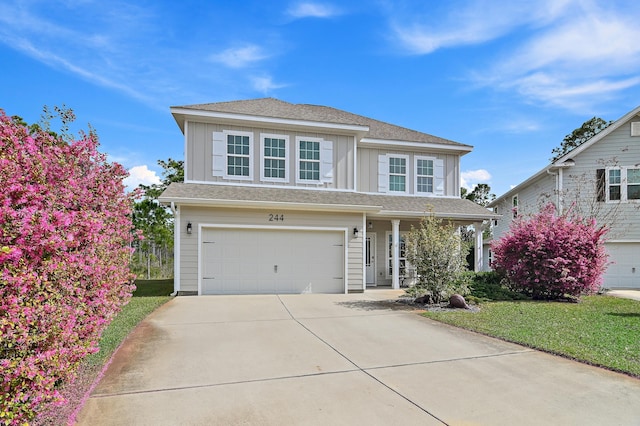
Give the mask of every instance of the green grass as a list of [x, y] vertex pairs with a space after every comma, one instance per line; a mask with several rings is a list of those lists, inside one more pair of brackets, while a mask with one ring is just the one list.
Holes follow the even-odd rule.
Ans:
[[148, 315], [160, 306], [170, 300], [169, 294], [173, 292], [173, 279], [168, 279], [164, 280], [137, 280], [136, 283], [137, 288], [129, 302], [116, 317], [103, 333], [99, 343], [100, 351], [89, 356], [84, 361], [93, 366], [102, 365], [107, 361], [120, 344], [137, 324]]
[[474, 313], [468, 311], [446, 312], [426, 312], [424, 316], [453, 325], [570, 358], [640, 377], [640, 301], [597, 295], [584, 297], [580, 303], [520, 301], [507, 301], [483, 303], [480, 312]]

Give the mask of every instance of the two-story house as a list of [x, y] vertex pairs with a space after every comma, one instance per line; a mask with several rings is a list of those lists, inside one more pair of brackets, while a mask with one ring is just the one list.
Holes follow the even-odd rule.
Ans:
[[329, 107], [289, 103], [271, 98], [173, 107], [171, 111], [184, 136], [185, 183], [171, 183], [159, 200], [172, 208], [175, 218], [175, 291], [182, 294], [323, 293], [357, 292], [373, 286], [400, 287], [407, 275], [403, 237], [428, 212], [461, 225], [474, 224], [478, 227], [495, 216], [486, 209], [460, 197], [460, 157], [473, 150], [470, 146]]
[[[539, 211], [540, 207], [550, 202], [554, 203], [559, 212], [565, 212], [569, 209], [583, 217], [596, 219], [598, 225], [606, 225], [609, 229], [605, 245], [611, 262], [605, 274], [603, 286], [607, 288], [631, 288], [640, 289], [640, 106], [630, 112], [584, 143], [550, 164], [523, 182], [497, 198], [488, 206], [503, 217], [494, 221], [493, 238], [498, 239], [508, 231], [511, 223], [518, 216], [528, 216]], [[485, 252], [485, 259], [491, 258], [490, 252]], [[484, 269], [489, 269], [486, 259]]]

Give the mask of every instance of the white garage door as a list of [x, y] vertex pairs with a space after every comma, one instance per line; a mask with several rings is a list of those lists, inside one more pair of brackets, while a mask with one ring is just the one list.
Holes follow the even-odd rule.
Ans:
[[640, 243], [608, 243], [606, 247], [609, 257], [609, 261], [614, 263], [609, 265], [604, 277], [604, 287], [609, 288], [627, 288], [640, 289]]
[[345, 286], [344, 267], [344, 232], [328, 231], [270, 230], [214, 228], [203, 229], [201, 246], [202, 250], [202, 294], [241, 294], [318, 293], [344, 293]]

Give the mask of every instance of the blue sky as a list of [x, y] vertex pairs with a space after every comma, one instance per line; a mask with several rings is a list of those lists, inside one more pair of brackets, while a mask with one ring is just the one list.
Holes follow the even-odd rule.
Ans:
[[291, 102], [330, 106], [475, 146], [474, 151], [461, 159], [465, 186], [487, 182], [498, 196], [545, 166], [564, 136], [593, 116], [615, 120], [640, 104], [640, 2], [572, 0], [504, 1], [461, 0], [439, 1], [242, 1], [3, 0], [0, 4], [0, 106], [8, 115], [20, 115], [29, 122], [39, 121], [43, 106], [65, 105], [77, 112], [76, 130], [93, 126], [100, 136], [102, 152], [132, 171], [131, 184], [154, 181], [160, 171], [156, 160], [183, 157], [183, 138], [169, 111], [170, 106], [256, 98], [268, 96]]

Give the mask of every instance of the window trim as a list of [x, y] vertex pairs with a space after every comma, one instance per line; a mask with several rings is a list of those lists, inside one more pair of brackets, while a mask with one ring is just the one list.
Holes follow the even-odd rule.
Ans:
[[[253, 132], [240, 131], [230, 130], [225, 130], [222, 132], [225, 151], [224, 149], [224, 171], [223, 178], [230, 180], [253, 180], [254, 158], [253, 140], [254, 136]], [[243, 137], [248, 136], [249, 142], [249, 152], [248, 156], [249, 162], [249, 176], [231, 175], [228, 174], [228, 159], [230, 154], [228, 152], [228, 135], [235, 136], [241, 136]]]
[[519, 205], [519, 194], [516, 194], [512, 196], [511, 208], [512, 210], [512, 218], [515, 219], [518, 217]]
[[[314, 137], [296, 136], [296, 166], [295, 171], [296, 183], [303, 184], [322, 184], [322, 146], [325, 139]], [[300, 156], [300, 142], [317, 142], [319, 146], [319, 160], [310, 160], [318, 163], [318, 180], [310, 179], [302, 179], [300, 176], [301, 167], [300, 166], [301, 161]], [[311, 161], [306, 159], [303, 161]]]
[[[628, 170], [640, 170], [640, 167], [632, 166], [621, 166], [617, 167], [609, 167], [605, 168], [605, 203], [640, 203], [640, 199], [628, 199], [628, 189], [629, 185], [628, 178]], [[612, 200], [610, 197], [610, 189], [612, 185], [620, 186], [620, 199]], [[610, 171], [614, 170], [620, 171], [620, 182], [612, 184], [610, 182]], [[630, 185], [636, 185], [640, 186], [640, 183], [634, 183]]]
[[[422, 156], [416, 155], [414, 158], [414, 193], [418, 195], [427, 194], [431, 195], [435, 194], [436, 184], [436, 158], [429, 156]], [[427, 160], [432, 162], [432, 175], [420, 175], [418, 172], [418, 160]], [[431, 177], [432, 181], [431, 186], [432, 191], [419, 191], [418, 178], [421, 177]]]
[[[290, 163], [290, 147], [289, 136], [285, 135], [266, 133], [260, 133], [260, 181], [267, 182], [271, 182], [288, 183], [290, 179], [289, 177], [290, 173], [289, 165]], [[264, 161], [268, 158], [277, 159], [281, 157], [268, 157], [264, 155], [265, 141], [266, 138], [275, 139], [283, 139], [285, 142], [285, 157], [283, 158], [285, 162], [285, 177], [283, 178], [265, 177], [265, 168]]]
[[[401, 154], [387, 154], [387, 189], [388, 193], [393, 194], [409, 194], [409, 183], [410, 161], [409, 155]], [[391, 159], [405, 159], [405, 171], [404, 175], [405, 179], [405, 186], [404, 191], [392, 190], [391, 187], [391, 176], [404, 176], [396, 173], [392, 174], [390, 170], [391, 166]]]

